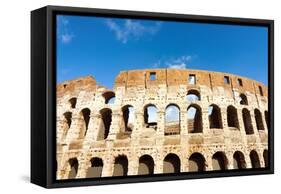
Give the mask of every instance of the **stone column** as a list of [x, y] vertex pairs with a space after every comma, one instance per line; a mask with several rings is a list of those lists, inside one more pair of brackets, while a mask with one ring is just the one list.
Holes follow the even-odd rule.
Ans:
[[[105, 157], [102, 173], [102, 177], [111, 177], [113, 176], [114, 164], [114, 157], [112, 157], [110, 153], [109, 154], [108, 152], [106, 159]], [[110, 150], [108, 151], [110, 152]]]
[[207, 154], [206, 157], [206, 171], [212, 171], [213, 170], [212, 161], [212, 154]]
[[182, 110], [180, 112], [180, 135], [186, 135], [184, 136], [188, 135], [188, 128], [187, 121], [188, 123], [187, 113], [186, 109]]
[[156, 141], [156, 145], [161, 146], [163, 145], [164, 138], [165, 128], [165, 112], [161, 110], [160, 109], [157, 113], [158, 117], [157, 124], [157, 129], [156, 134], [157, 136]]
[[99, 130], [98, 130], [99, 125], [100, 115], [101, 114], [97, 113], [92, 112], [90, 116], [90, 119], [87, 132], [85, 138], [84, 144], [89, 144], [93, 141], [96, 141]]
[[109, 132], [107, 139], [110, 140], [115, 140], [117, 136], [117, 135], [120, 131], [120, 120], [121, 118], [119, 110], [118, 111], [114, 110], [113, 112], [112, 110], [112, 119]]
[[253, 111], [251, 109], [250, 114], [252, 123], [254, 134], [256, 139], [256, 143], [259, 144], [261, 142], [259, 134], [259, 130], [257, 128], [255, 117], [255, 115]]
[[127, 159], [129, 160], [128, 163], [128, 176], [133, 175], [137, 175], [138, 173], [138, 164], [139, 166], [138, 162], [138, 158], [136, 157], [132, 157]]
[[83, 119], [79, 116], [79, 112], [78, 115], [76, 113], [72, 118], [71, 126], [66, 137], [67, 142], [71, 142], [70, 141], [78, 139], [80, 135], [81, 129], [83, 125]]
[[234, 169], [234, 165], [233, 167], [234, 163], [233, 162], [234, 158], [233, 160], [233, 155], [232, 151], [226, 151], [226, 153], [225, 153], [227, 158], [227, 162], [226, 166], [227, 164], [227, 169]]
[[205, 107], [202, 106], [202, 120], [203, 134], [208, 134], [210, 132], [209, 123], [209, 116], [208, 105], [207, 107], [203, 106]]

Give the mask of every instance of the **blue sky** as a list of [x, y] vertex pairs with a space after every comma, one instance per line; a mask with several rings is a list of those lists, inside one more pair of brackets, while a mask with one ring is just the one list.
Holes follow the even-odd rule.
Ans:
[[224, 72], [235, 74], [251, 78], [261, 82], [267, 85], [268, 73], [267, 32], [267, 28], [263, 27], [256, 27], [232, 25], [225, 25], [173, 22], [145, 20], [125, 19], [120, 19], [86, 16], [75, 16], [59, 15], [57, 18], [57, 79], [58, 83], [83, 76], [92, 75], [102, 85], [111, 88], [113, 87], [115, 77], [123, 70], [154, 68], [180, 68], [197, 69]]

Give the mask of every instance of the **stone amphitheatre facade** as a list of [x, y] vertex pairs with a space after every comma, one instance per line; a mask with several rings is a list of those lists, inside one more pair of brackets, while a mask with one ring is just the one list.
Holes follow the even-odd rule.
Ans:
[[123, 71], [116, 77], [113, 91], [101, 86], [90, 76], [64, 82], [57, 85], [57, 179], [100, 177], [187, 172], [250, 168], [265, 168], [268, 164], [268, 88], [259, 82], [240, 76], [224, 73], [194, 70], [162, 69], [139, 70]]

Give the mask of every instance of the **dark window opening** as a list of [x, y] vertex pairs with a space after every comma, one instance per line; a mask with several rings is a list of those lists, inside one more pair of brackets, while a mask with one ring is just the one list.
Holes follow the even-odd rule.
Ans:
[[243, 84], [242, 79], [238, 78], [237, 82], [239, 86], [241, 86], [242, 88]]
[[194, 85], [196, 84], [196, 76], [194, 74], [190, 74], [189, 77], [188, 81], [189, 79], [189, 84]]
[[77, 98], [71, 98], [69, 101], [69, 102], [71, 106], [71, 108], [76, 108]]
[[115, 93], [111, 91], [109, 91], [104, 93], [103, 92], [103, 96], [105, 100], [105, 104], [114, 104], [115, 100]]
[[239, 123], [237, 110], [236, 108], [232, 106], [228, 106], [227, 109], [227, 119], [228, 127], [231, 127], [239, 129]]
[[255, 119], [257, 128], [259, 130], [264, 130], [263, 119], [262, 121], [262, 116], [261, 112], [257, 109], [254, 110], [255, 115]]
[[223, 127], [222, 128], [221, 112], [220, 108], [216, 105], [212, 105], [210, 106], [209, 107], [209, 111], [208, 109], [209, 115], [209, 125], [210, 129], [215, 128], [217, 128], [222, 129]]
[[244, 126], [246, 133], [247, 134], [254, 134], [253, 126], [252, 125], [251, 116], [249, 110], [248, 110], [244, 108], [242, 111], [243, 120]]
[[186, 97], [187, 101], [191, 102], [200, 101], [200, 93], [196, 90], [189, 90]]
[[156, 131], [157, 127], [157, 109], [155, 105], [147, 105], [146, 107], [145, 105], [144, 112], [144, 123], [145, 123], [147, 128], [154, 128]]
[[90, 119], [90, 115], [91, 111], [87, 108], [86, 108], [82, 110], [82, 114], [84, 122], [84, 136], [85, 136], [87, 132]]
[[259, 86], [259, 91], [261, 96], [263, 96], [263, 91], [261, 86]]
[[151, 81], [157, 80], [156, 79], [156, 73], [154, 72], [150, 72], [150, 77], [149, 77]]
[[240, 97], [240, 104], [243, 105], [248, 105], [248, 102], [247, 98], [245, 94], [240, 94], [239, 99]]
[[98, 140], [100, 140], [107, 139], [109, 132], [112, 120], [112, 113], [111, 109], [105, 108], [100, 111], [102, 122], [100, 122], [100, 132], [99, 130]]
[[72, 120], [72, 113], [70, 112], [66, 112], [65, 114], [64, 112], [64, 117], [66, 122], [68, 126], [68, 128], [70, 128]]
[[192, 105], [188, 108], [187, 112], [188, 122], [188, 132], [191, 133], [202, 133], [203, 129], [202, 124], [202, 112], [200, 107], [196, 105]]
[[230, 80], [229, 76], [224, 76], [224, 83], [226, 84], [230, 84]]

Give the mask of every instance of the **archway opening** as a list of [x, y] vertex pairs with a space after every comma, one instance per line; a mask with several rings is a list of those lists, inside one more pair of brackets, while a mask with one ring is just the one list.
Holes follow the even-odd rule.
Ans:
[[135, 114], [134, 114], [135, 112], [133, 106], [129, 105], [127, 105], [122, 108], [123, 117], [123, 121], [125, 130], [123, 131], [131, 133], [134, 127], [135, 118]]
[[98, 137], [98, 141], [99, 140], [107, 139], [109, 133], [112, 120], [112, 113], [111, 109], [105, 108], [100, 111], [101, 116], [100, 129]]
[[104, 93], [103, 93], [102, 97], [103, 95], [105, 102], [105, 104], [114, 104], [115, 100], [115, 93], [111, 91], [108, 91]]
[[86, 176], [88, 178], [101, 177], [102, 173], [103, 166], [103, 162], [101, 158], [100, 158], [95, 157], [91, 159], [91, 167], [88, 168]]
[[226, 170], [227, 168], [227, 159], [224, 153], [222, 152], [217, 152], [213, 155], [212, 160], [213, 171], [214, 170]]
[[154, 162], [152, 157], [148, 155], [145, 155], [141, 156], [139, 160], [138, 175], [142, 175], [153, 174], [154, 170]]
[[83, 130], [81, 131], [85, 131], [79, 136], [81, 137], [82, 135], [82, 137], [86, 135], [88, 128], [90, 119], [90, 115], [91, 113], [90, 109], [86, 108], [85, 108], [81, 111], [84, 123], [83, 126]]
[[171, 104], [167, 106], [165, 112], [165, 135], [173, 135], [180, 134], [180, 110], [178, 106]]
[[248, 109], [244, 108], [242, 111], [242, 114], [244, 126], [246, 134], [254, 134], [254, 132], [251, 119], [250, 111]]
[[77, 98], [73, 97], [75, 98], [71, 98], [69, 101], [70, 105], [70, 107], [74, 109], [75, 107], [76, 109]]
[[203, 129], [202, 124], [202, 112], [200, 107], [196, 105], [192, 105], [187, 109], [188, 125], [188, 132], [191, 133], [202, 133]]
[[247, 98], [245, 94], [240, 94], [239, 99], [240, 97], [240, 104], [243, 105], [248, 105], [248, 102]]
[[181, 163], [180, 162], [180, 158], [175, 154], [168, 154], [164, 159], [163, 169], [163, 173], [179, 173], [180, 171], [180, 167]]
[[256, 125], [258, 130], [264, 130], [264, 128], [262, 116], [261, 112], [257, 109], [254, 110]]
[[227, 119], [228, 127], [231, 127], [239, 129], [239, 123], [237, 110], [236, 108], [232, 106], [228, 106], [227, 109]]
[[215, 128], [222, 129], [222, 128], [221, 111], [219, 107], [216, 105], [213, 105], [209, 106], [208, 112], [209, 118], [209, 125], [210, 129]]
[[250, 158], [252, 166], [252, 168], [260, 168], [261, 167], [258, 154], [257, 153], [255, 150], [252, 150], [250, 153]]
[[189, 171], [192, 172], [200, 172], [205, 170], [205, 159], [203, 155], [199, 153], [194, 153], [190, 156], [189, 161]]
[[187, 101], [192, 102], [200, 101], [201, 100], [200, 93], [199, 91], [195, 90], [189, 90], [186, 97]]
[[144, 112], [144, 122], [146, 126], [146, 128], [154, 128], [156, 131], [157, 127], [157, 109], [155, 105], [150, 104], [146, 106], [145, 105]]
[[68, 163], [70, 167], [70, 170], [68, 175], [68, 179], [72, 179], [76, 178], [78, 170], [78, 162], [77, 158], [73, 158], [69, 159]]
[[128, 170], [128, 160], [126, 156], [122, 155], [115, 158], [114, 168], [113, 175], [114, 176], [127, 176]]
[[244, 156], [242, 152], [238, 151], [236, 151], [233, 156], [233, 168], [236, 169], [242, 169], [246, 168], [246, 164]]

